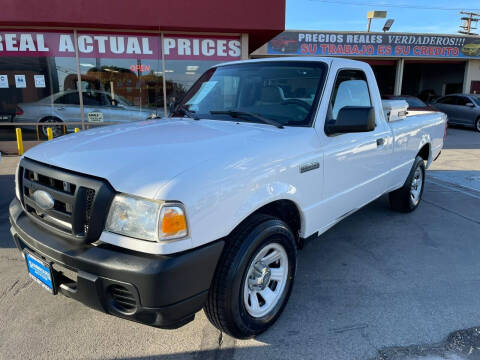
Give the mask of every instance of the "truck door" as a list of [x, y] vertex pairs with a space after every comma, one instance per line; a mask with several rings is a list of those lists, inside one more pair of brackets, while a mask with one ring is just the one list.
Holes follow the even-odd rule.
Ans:
[[[393, 167], [392, 162], [393, 145], [391, 129], [384, 119], [380, 97], [373, 73], [369, 67], [365, 69], [342, 69], [337, 72], [336, 78], [332, 89], [325, 121], [326, 126], [335, 122], [340, 109], [346, 106], [367, 106], [373, 108], [376, 116], [376, 125], [375, 130], [367, 132], [357, 132], [325, 135], [326, 139], [324, 163], [324, 219], [335, 222], [384, 193], [390, 185], [388, 181], [388, 172]], [[365, 71], [369, 71], [368, 81]]]

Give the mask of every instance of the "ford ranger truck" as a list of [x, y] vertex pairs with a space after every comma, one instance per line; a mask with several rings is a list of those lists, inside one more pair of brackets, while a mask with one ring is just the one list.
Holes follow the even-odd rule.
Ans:
[[[314, 238], [373, 200], [388, 193], [392, 209], [404, 212], [414, 211], [421, 202], [427, 168], [442, 150], [446, 121], [445, 115], [437, 112], [409, 116], [394, 103], [384, 110], [373, 72], [368, 64], [347, 59], [294, 57], [233, 62], [215, 66], [206, 71], [179, 102], [170, 118], [103, 127], [60, 137], [32, 148], [21, 158], [16, 175], [16, 196], [8, 207], [12, 236], [26, 263], [26, 272], [51, 294], [62, 294], [103, 312], [160, 328], [176, 328], [194, 319], [195, 313], [203, 309], [214, 326], [236, 338], [249, 338], [264, 331], [276, 321], [286, 304], [293, 286], [297, 262], [297, 252], [306, 238]], [[397, 114], [389, 121], [394, 108]]]

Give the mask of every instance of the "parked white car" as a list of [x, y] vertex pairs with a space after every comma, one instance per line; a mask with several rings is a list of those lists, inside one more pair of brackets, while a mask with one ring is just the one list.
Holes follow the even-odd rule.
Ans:
[[366, 63], [344, 59], [314, 57], [267, 59], [235, 62], [216, 66], [207, 71], [188, 92], [171, 118], [100, 128], [61, 137], [30, 149], [21, 160], [17, 174], [16, 197], [10, 205], [11, 230], [17, 247], [25, 254], [29, 273], [51, 293], [61, 293], [99, 310], [124, 318], [159, 327], [178, 327], [193, 319], [196, 312], [203, 308], [209, 320], [220, 330], [238, 338], [247, 338], [265, 331], [280, 315], [290, 294], [295, 276], [298, 249], [306, 238], [315, 238], [366, 204], [388, 192], [392, 209], [407, 212], [415, 210], [421, 202], [427, 168], [442, 150], [446, 123], [445, 114], [435, 112], [412, 116], [406, 115], [406, 103], [390, 101], [384, 110], [372, 69]]
[[[18, 103], [16, 111], [16, 115], [13, 120], [16, 123], [57, 123], [61, 122], [74, 123], [79, 124], [69, 124], [66, 130], [72, 130], [76, 127], [80, 127], [81, 117], [79, 93], [75, 90], [70, 90], [53, 94], [42, 99], [36, 102], [26, 103]], [[97, 123], [106, 122], [128, 122], [145, 120], [153, 115], [156, 110], [135, 106], [126, 99], [121, 96], [117, 95], [112, 98], [111, 94], [103, 91], [90, 90], [81, 92], [84, 106], [85, 122], [93, 122]], [[40, 130], [43, 136], [47, 138], [47, 128], [51, 127], [54, 138], [63, 134], [63, 130], [62, 126], [50, 126], [41, 126]], [[35, 129], [34, 125], [27, 128]]]

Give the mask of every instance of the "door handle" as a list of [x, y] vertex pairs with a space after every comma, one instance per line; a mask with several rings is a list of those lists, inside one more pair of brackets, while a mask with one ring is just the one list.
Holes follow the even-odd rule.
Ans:
[[384, 138], [380, 138], [376, 140], [377, 146], [378, 147], [380, 147], [384, 145], [385, 141], [385, 139]]

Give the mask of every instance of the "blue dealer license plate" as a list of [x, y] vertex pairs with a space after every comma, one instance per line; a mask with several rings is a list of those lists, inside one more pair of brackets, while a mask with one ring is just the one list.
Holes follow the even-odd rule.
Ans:
[[30, 276], [38, 283], [48, 291], [54, 295], [54, 286], [51, 269], [50, 265], [42, 260], [34, 256], [27, 252], [25, 252], [25, 256], [28, 270]]

